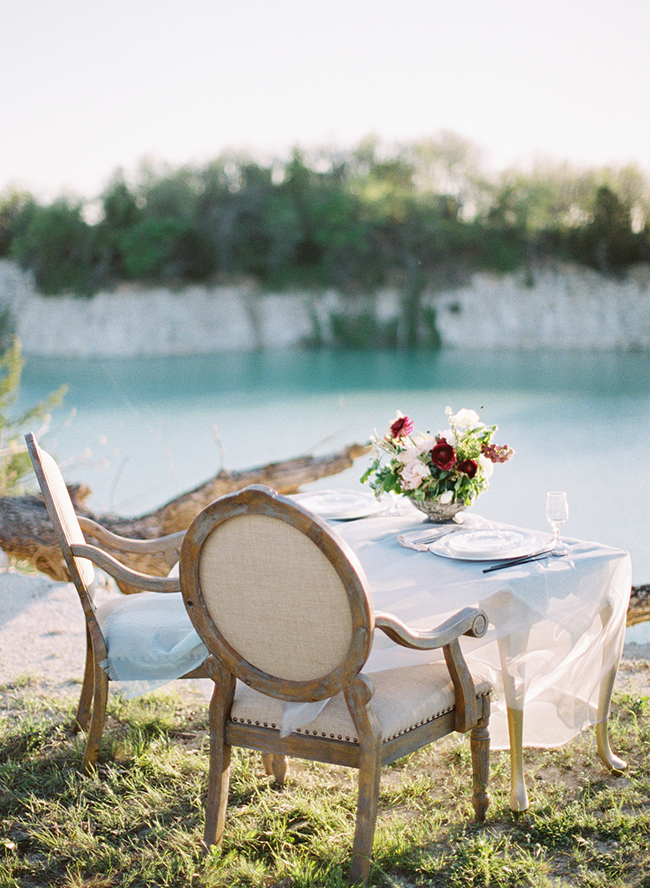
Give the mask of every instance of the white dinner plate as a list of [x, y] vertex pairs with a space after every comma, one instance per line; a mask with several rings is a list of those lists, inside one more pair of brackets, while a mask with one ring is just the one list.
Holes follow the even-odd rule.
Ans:
[[370, 492], [339, 489], [300, 493], [291, 497], [298, 503], [316, 514], [321, 518], [337, 520], [351, 520], [370, 516], [386, 508], [385, 504], [381, 504]]
[[541, 541], [531, 533], [524, 531], [493, 528], [489, 529], [460, 531], [436, 541], [429, 546], [430, 551], [440, 556], [459, 560], [486, 561], [505, 560], [532, 554], [540, 549]]

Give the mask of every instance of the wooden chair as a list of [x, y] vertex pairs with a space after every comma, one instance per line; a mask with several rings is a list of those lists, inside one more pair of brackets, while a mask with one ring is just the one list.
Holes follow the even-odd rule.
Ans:
[[[104, 634], [94, 600], [96, 585], [93, 563], [113, 577], [138, 589], [161, 593], [180, 592], [178, 578], [155, 577], [132, 570], [98, 546], [87, 544], [85, 534], [114, 551], [138, 553], [164, 553], [171, 567], [177, 560], [183, 533], [177, 533], [154, 540], [132, 540], [115, 535], [89, 519], [76, 515], [62, 475], [54, 459], [41, 449], [32, 433], [28, 433], [25, 437], [38, 482], [66, 564], [79, 596], [86, 622], [86, 656], [83, 680], [74, 729], [88, 731], [82, 769], [85, 774], [94, 769], [104, 728], [109, 678], [106, 670], [109, 660], [111, 637]], [[127, 619], [131, 616], [146, 625], [152, 634], [156, 632], [155, 613], [152, 617], [148, 596], [136, 595], [126, 596]], [[185, 678], [208, 677], [201, 666], [179, 677]], [[182, 602], [178, 601], [183, 615]]]
[[[194, 520], [183, 541], [180, 559], [181, 589], [190, 617], [211, 655], [204, 665], [215, 683], [210, 708], [210, 765], [206, 807], [205, 846], [220, 842], [224, 828], [232, 745], [263, 751], [266, 767], [283, 780], [287, 755], [357, 768], [359, 772], [358, 804], [350, 880], [365, 883], [369, 876], [377, 810], [381, 767], [453, 731], [469, 732], [473, 767], [473, 803], [478, 820], [484, 820], [488, 804], [489, 735], [488, 730], [490, 684], [483, 678], [471, 676], [460, 650], [460, 635], [482, 636], [488, 627], [485, 613], [468, 607], [432, 631], [411, 630], [390, 614], [374, 613], [362, 569], [350, 548], [321, 519], [265, 487], [253, 486], [215, 501]], [[374, 628], [385, 632], [395, 643], [424, 651], [442, 647], [446, 662], [427, 663], [373, 674], [372, 680], [361, 672], [371, 648]], [[327, 700], [327, 704], [314, 720], [284, 737], [281, 729], [284, 705]]]

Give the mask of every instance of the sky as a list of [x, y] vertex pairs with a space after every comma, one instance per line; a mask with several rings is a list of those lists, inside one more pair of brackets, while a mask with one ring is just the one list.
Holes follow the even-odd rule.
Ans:
[[371, 134], [391, 145], [453, 132], [480, 148], [485, 169], [527, 168], [539, 158], [589, 167], [635, 163], [648, 175], [650, 166], [650, 2], [643, 0], [295, 0], [0, 0], [0, 193], [18, 186], [47, 201], [65, 193], [89, 199], [96, 197], [118, 168], [133, 176], [143, 160], [175, 166], [204, 163], [229, 150], [251, 151], [255, 156], [285, 156], [291, 148], [350, 148]]

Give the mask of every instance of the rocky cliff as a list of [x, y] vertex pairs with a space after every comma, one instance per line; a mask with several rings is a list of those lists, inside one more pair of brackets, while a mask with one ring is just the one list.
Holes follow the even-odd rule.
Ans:
[[[351, 299], [333, 291], [282, 293], [260, 293], [252, 286], [190, 286], [177, 290], [129, 285], [86, 299], [72, 296], [44, 297], [36, 291], [31, 277], [5, 259], [0, 264], [0, 332], [16, 332], [26, 354], [57, 356], [133, 356], [204, 353], [284, 347], [308, 343], [333, 344], [342, 321], [371, 320], [370, 329], [391, 329], [399, 342], [413, 304], [397, 291], [387, 290]], [[583, 268], [554, 264], [527, 273], [501, 276], [476, 272], [466, 284], [447, 289], [424, 290], [417, 303], [418, 315], [429, 328], [421, 341], [438, 340], [443, 346], [469, 348], [650, 350], [650, 266], [636, 266], [622, 279], [612, 279]]]

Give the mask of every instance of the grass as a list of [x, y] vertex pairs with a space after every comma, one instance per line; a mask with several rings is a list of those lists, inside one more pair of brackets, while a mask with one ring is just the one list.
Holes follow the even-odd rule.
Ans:
[[[1, 688], [0, 745], [0, 887], [101, 888], [155, 886], [334, 888], [345, 885], [355, 814], [356, 772], [292, 760], [288, 783], [281, 789], [264, 777], [258, 754], [236, 749], [232, 771], [228, 821], [222, 847], [202, 857], [203, 803], [207, 771], [207, 723], [205, 702], [162, 692], [128, 702], [111, 696], [109, 718], [97, 774], [87, 779], [79, 774], [84, 741], [70, 732], [74, 704], [40, 699], [28, 679]], [[583, 886], [597, 888], [650, 888], [650, 709], [647, 699], [620, 692], [615, 699], [611, 728], [613, 747], [628, 760], [629, 770], [624, 777], [612, 777], [598, 762], [592, 730], [559, 750], [525, 751], [531, 804], [528, 814], [515, 818], [508, 809], [509, 754], [492, 753], [491, 806], [486, 824], [480, 827], [471, 820], [469, 747], [465, 740], [448, 739], [384, 769], [371, 885], [396, 887], [480, 888]]]

